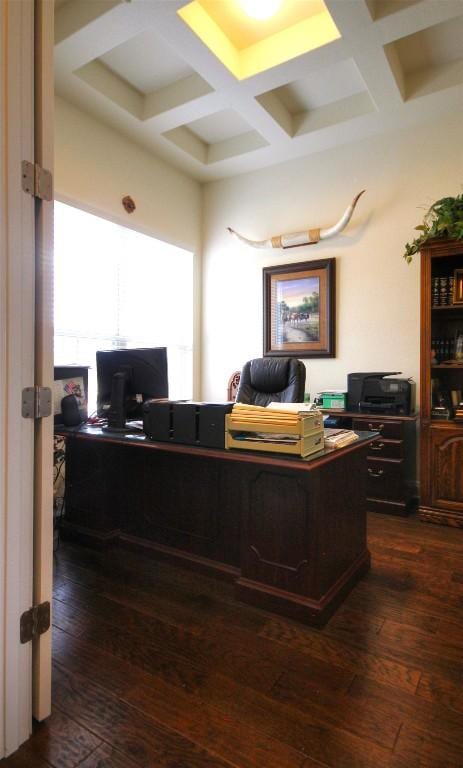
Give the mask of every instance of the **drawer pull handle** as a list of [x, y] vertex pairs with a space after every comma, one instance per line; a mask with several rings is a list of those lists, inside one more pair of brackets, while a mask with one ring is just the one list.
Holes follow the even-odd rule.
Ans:
[[382, 469], [378, 469], [380, 470], [376, 471], [370, 468], [368, 468], [368, 472], [371, 477], [379, 478], [380, 477], [384, 474], [384, 470]]
[[368, 425], [369, 430], [374, 431], [381, 431], [383, 428], [384, 430], [384, 424], [380, 424], [376, 426], [374, 424], [370, 423]]
[[381, 442], [382, 443], [373, 444], [370, 446], [372, 451], [380, 452], [383, 449], [385, 444]]

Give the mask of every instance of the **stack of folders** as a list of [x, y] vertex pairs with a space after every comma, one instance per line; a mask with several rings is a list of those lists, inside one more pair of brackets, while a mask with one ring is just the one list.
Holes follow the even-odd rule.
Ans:
[[323, 449], [323, 417], [319, 411], [299, 412], [294, 409], [280, 409], [276, 410], [258, 406], [247, 405], [238, 403], [233, 406], [232, 413], [227, 415], [226, 424], [225, 447], [259, 451], [268, 451], [294, 454], [304, 457]]
[[353, 430], [343, 429], [328, 428], [324, 430], [325, 439], [324, 440], [325, 447], [330, 448], [339, 448], [344, 447], [359, 439], [359, 437]]

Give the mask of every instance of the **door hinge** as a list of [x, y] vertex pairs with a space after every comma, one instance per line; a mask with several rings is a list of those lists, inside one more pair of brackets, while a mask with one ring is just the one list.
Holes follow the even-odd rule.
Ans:
[[45, 633], [50, 628], [50, 602], [47, 601], [31, 608], [23, 613], [20, 618], [20, 641], [22, 645], [29, 642], [38, 636]]
[[24, 388], [22, 392], [22, 416], [25, 418], [39, 419], [51, 415], [51, 405], [52, 399], [50, 387], [44, 387], [34, 386]]
[[22, 190], [33, 196], [46, 201], [51, 201], [53, 198], [53, 184], [52, 175], [50, 171], [43, 169], [39, 164], [26, 161], [22, 161], [21, 167], [22, 185]]

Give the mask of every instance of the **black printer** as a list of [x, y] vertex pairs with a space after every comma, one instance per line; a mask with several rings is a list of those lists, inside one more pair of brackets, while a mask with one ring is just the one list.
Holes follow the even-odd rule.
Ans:
[[362, 372], [347, 374], [347, 410], [368, 413], [376, 413], [396, 415], [409, 415], [414, 406], [414, 383], [411, 379], [399, 378], [385, 378], [399, 375], [400, 372]]

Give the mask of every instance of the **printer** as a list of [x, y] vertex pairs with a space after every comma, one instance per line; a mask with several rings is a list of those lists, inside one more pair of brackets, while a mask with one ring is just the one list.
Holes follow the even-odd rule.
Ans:
[[347, 374], [347, 410], [368, 413], [375, 413], [397, 415], [409, 415], [414, 406], [414, 383], [411, 379], [399, 378], [388, 378], [392, 376], [398, 376], [401, 372], [361, 372]]

